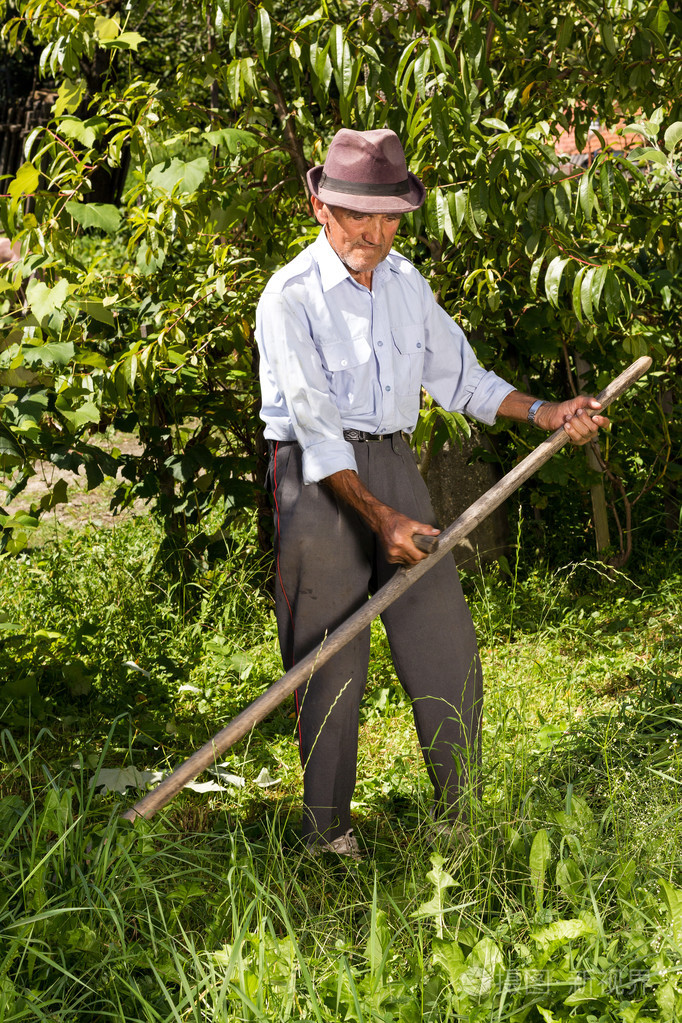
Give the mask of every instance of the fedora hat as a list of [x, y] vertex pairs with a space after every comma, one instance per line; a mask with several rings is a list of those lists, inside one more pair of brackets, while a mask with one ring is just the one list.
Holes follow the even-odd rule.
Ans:
[[403, 149], [398, 136], [390, 129], [359, 131], [343, 128], [338, 131], [331, 142], [324, 165], [317, 165], [308, 171], [307, 178], [311, 193], [323, 203], [365, 213], [402, 213], [415, 210], [423, 204], [426, 190], [419, 179], [408, 170]]

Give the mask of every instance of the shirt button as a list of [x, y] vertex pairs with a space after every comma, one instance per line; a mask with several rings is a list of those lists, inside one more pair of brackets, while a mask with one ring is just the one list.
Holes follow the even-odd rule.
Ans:
[[342, 360], [341, 362], [341, 366], [344, 367], [347, 365], [347, 360]]
[[390, 385], [387, 385], [385, 388], [386, 391], [389, 392], [391, 391], [391, 389]]
[[378, 347], [382, 347], [383, 345], [383, 341], [378, 341], [377, 343]]
[[423, 345], [419, 342], [417, 342], [416, 346], [417, 348], [421, 348], [422, 346]]

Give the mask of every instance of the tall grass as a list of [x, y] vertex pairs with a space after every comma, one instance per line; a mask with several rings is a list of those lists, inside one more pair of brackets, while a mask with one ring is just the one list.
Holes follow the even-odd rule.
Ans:
[[[150, 570], [150, 523], [136, 523], [119, 530], [67, 535], [17, 564], [0, 563], [0, 589], [15, 594], [10, 644], [0, 654], [7, 684], [0, 781], [0, 1020], [4, 1021], [335, 1021], [558, 1020], [599, 1021], [672, 1020], [682, 1015], [682, 933], [679, 580], [656, 588], [602, 576], [599, 566], [574, 566], [556, 576], [516, 563], [511, 618], [509, 582], [495, 575], [466, 581], [483, 645], [488, 691], [484, 727], [485, 791], [468, 809], [472, 840], [451, 845], [429, 829], [429, 796], [406, 701], [394, 684], [384, 634], [375, 626], [373, 670], [363, 711], [356, 820], [368, 857], [358, 865], [327, 857], [309, 860], [298, 840], [300, 777], [291, 708], [285, 707], [227, 757], [228, 770], [244, 778], [244, 786], [201, 796], [187, 791], [152, 821], [129, 826], [119, 815], [132, 798], [99, 791], [98, 775], [106, 768], [133, 764], [140, 769], [172, 766], [278, 674], [271, 606], [245, 535], [231, 561], [199, 582], [204, 592], [192, 615], [183, 616]], [[91, 689], [80, 693], [63, 668], [73, 656], [81, 660]], [[34, 674], [35, 689], [24, 694], [8, 674]], [[266, 790], [254, 783], [263, 765], [280, 784]], [[121, 664], [136, 659], [148, 676]]]

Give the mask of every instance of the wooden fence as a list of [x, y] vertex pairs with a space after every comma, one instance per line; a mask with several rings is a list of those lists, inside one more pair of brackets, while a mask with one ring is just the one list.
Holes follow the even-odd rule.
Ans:
[[0, 138], [0, 175], [14, 176], [25, 161], [24, 152], [24, 142], [34, 128], [48, 123], [51, 116], [51, 110], [56, 98], [56, 93], [51, 91], [36, 89], [27, 97], [6, 100], [0, 103], [0, 122], [2, 134]]

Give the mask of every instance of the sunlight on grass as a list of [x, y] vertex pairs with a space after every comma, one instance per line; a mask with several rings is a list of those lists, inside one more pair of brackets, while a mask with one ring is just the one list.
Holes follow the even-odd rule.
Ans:
[[[0, 816], [0, 1019], [4, 1021], [338, 1021], [555, 1020], [600, 1021], [671, 1020], [682, 1012], [682, 928], [679, 579], [642, 588], [629, 580], [607, 581], [587, 565], [551, 576], [521, 567], [512, 598], [502, 575], [465, 581], [481, 639], [487, 691], [483, 730], [484, 792], [466, 808], [472, 842], [435, 840], [427, 817], [430, 798], [407, 699], [395, 682], [382, 626], [374, 624], [372, 670], [362, 712], [358, 785], [354, 805], [357, 830], [370, 855], [358, 865], [307, 857], [299, 841], [301, 781], [293, 706], [289, 701], [225, 757], [226, 770], [244, 783], [201, 795], [186, 791], [152, 821], [130, 826], [119, 815], [137, 796], [99, 791], [98, 771], [119, 766], [158, 771], [175, 766], [280, 674], [271, 598], [250, 536], [235, 537], [233, 556], [198, 579], [191, 613], [182, 611], [154, 561], [153, 523], [132, 520], [113, 529], [73, 531], [0, 566], [0, 589], [12, 614], [3, 621]], [[276, 785], [258, 786], [264, 767]]]

